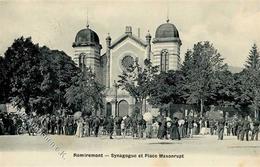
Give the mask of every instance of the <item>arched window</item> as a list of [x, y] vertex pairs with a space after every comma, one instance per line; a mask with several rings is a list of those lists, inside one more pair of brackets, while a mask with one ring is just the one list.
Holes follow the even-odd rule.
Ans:
[[111, 116], [112, 114], [112, 106], [110, 102], [108, 102], [107, 105], [106, 112], [106, 116]]
[[82, 64], [82, 55], [79, 55], [79, 60], [78, 58], [79, 63], [79, 67], [81, 70]]
[[161, 63], [160, 68], [161, 66], [161, 71], [167, 72], [169, 68], [169, 55], [167, 50], [165, 49], [161, 51]]
[[86, 54], [82, 53], [79, 55], [79, 66], [82, 70], [83, 67], [86, 67]]
[[119, 111], [117, 112], [119, 112], [118, 115], [123, 117], [127, 115], [128, 115], [129, 107], [129, 105], [127, 101], [125, 100], [121, 100], [118, 105], [118, 107]]

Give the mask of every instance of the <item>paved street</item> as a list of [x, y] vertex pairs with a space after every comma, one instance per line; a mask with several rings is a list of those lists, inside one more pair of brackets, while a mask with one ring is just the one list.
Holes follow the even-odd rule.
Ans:
[[[73, 136], [62, 136], [52, 135], [48, 136], [48, 140], [42, 136], [33, 136], [24, 135], [20, 136], [0, 136], [0, 154], [1, 166], [12, 166], [16, 165], [23, 166], [35, 166], [35, 163], [39, 163], [36, 165], [51, 166], [105, 166], [123, 166], [178, 166], [237, 166], [242, 167], [251, 166], [259, 166], [260, 162], [260, 141], [255, 141], [245, 142], [237, 141], [235, 137], [225, 137], [223, 141], [218, 141], [215, 136], [196, 136], [190, 139], [184, 139], [180, 141], [149, 139], [135, 139], [129, 138], [123, 139], [120, 137], [110, 140], [106, 137], [101, 137], [77, 138]], [[119, 157], [115, 158], [111, 154], [122, 156], [117, 154], [137, 155], [135, 158], [123, 158]], [[166, 155], [170, 155], [173, 157], [164, 158], [154, 157], [160, 154]], [[101, 155], [104, 157], [88, 157], [91, 156]], [[55, 151], [54, 147], [58, 147], [59, 151]], [[142, 153], [144, 157], [138, 157]], [[50, 144], [52, 141], [53, 145]]]

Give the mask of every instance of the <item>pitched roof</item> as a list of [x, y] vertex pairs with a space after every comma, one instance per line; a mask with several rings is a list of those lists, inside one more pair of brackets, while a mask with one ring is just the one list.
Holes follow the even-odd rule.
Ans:
[[125, 34], [123, 35], [113, 42], [110, 47], [112, 49], [120, 43], [129, 37], [131, 39], [135, 41], [144, 47], [148, 46], [147, 45], [146, 42], [136, 36], [132, 34], [133, 35], [127, 34]]

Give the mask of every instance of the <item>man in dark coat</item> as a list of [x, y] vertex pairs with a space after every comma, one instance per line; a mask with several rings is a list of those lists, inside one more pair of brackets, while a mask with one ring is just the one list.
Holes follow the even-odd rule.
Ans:
[[237, 120], [233, 120], [232, 123], [232, 134], [233, 136], [237, 136], [237, 132], [238, 122]]
[[56, 126], [57, 121], [56, 123], [56, 117], [53, 115], [51, 118], [50, 124], [51, 126], [51, 134], [55, 134]]
[[63, 127], [62, 129], [64, 123], [63, 119], [60, 115], [58, 118], [57, 116], [57, 132], [59, 135], [64, 133], [63, 131]]
[[193, 129], [194, 125], [193, 127], [194, 121], [195, 120], [189, 119], [188, 120], [188, 135], [187, 136], [191, 138], [193, 137]]
[[223, 140], [223, 136], [224, 132], [225, 121], [223, 119], [219, 121], [218, 124], [218, 140]]
[[89, 137], [90, 135], [90, 134], [91, 120], [89, 116], [86, 116], [84, 120], [84, 132], [86, 137]]
[[127, 114], [125, 121], [124, 119], [125, 127], [126, 135], [129, 135], [131, 133], [130, 129], [131, 131], [132, 121], [131, 116], [130, 118]]
[[143, 118], [139, 121], [138, 125], [140, 128], [139, 127], [140, 132], [139, 130], [139, 136], [138, 134], [139, 138], [143, 138], [143, 135], [145, 131], [146, 127], [146, 122]]
[[183, 137], [188, 137], [188, 123], [187, 118], [185, 118], [183, 126]]
[[109, 138], [112, 139], [114, 139], [112, 137], [114, 129], [114, 121], [113, 116], [109, 117], [108, 116], [107, 121], [106, 128], [109, 135]]
[[215, 123], [214, 120], [210, 120], [209, 123], [210, 131], [210, 135], [213, 135], [214, 133], [214, 127]]
[[117, 116], [116, 116], [114, 120], [115, 124], [116, 135], [119, 136], [121, 136], [121, 124], [123, 119], [121, 118], [123, 117]]
[[73, 118], [71, 115], [69, 115], [67, 121], [67, 129], [68, 135], [73, 135], [73, 127], [74, 123]]
[[237, 139], [240, 140], [242, 135], [241, 136], [242, 132], [242, 128], [243, 124], [242, 120], [238, 120], [237, 123], [237, 129], [236, 133], [237, 135]]
[[135, 116], [132, 120], [132, 134], [133, 138], [137, 137], [138, 135], [138, 122], [136, 117]]
[[4, 125], [2, 119], [3, 118], [0, 118], [0, 135], [4, 135]]
[[98, 137], [99, 128], [100, 124], [100, 120], [98, 116], [96, 116], [93, 121], [94, 134], [96, 138], [97, 137]]
[[231, 124], [231, 122], [229, 122], [226, 124], [227, 130], [227, 136], [230, 136], [231, 132], [231, 127], [232, 129]]
[[255, 140], [258, 140], [259, 126], [260, 124], [258, 120], [256, 118], [253, 123], [253, 128], [252, 133], [251, 140], [254, 140], [255, 137]]
[[247, 118], [245, 118], [242, 125], [242, 130], [241, 139], [243, 142], [245, 135], [246, 137], [246, 141], [250, 140], [249, 139], [249, 133], [250, 127], [250, 123]]

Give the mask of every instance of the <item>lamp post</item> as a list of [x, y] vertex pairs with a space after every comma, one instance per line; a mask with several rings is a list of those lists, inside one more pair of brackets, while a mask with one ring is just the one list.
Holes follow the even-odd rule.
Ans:
[[115, 88], [115, 116], [119, 116], [118, 107], [117, 93], [117, 91], [119, 87], [119, 86], [114, 79], [114, 85], [113, 85]]

